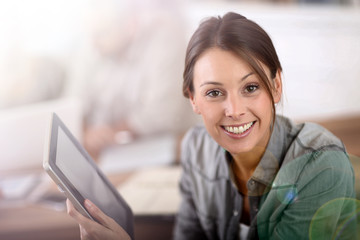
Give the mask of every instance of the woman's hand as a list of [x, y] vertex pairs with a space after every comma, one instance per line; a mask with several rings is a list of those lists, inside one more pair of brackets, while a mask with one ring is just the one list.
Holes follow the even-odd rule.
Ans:
[[81, 239], [84, 240], [132, 240], [129, 236], [121, 226], [117, 224], [114, 220], [106, 215], [96, 206], [89, 200], [85, 200], [85, 207], [92, 216], [98, 220], [101, 224], [86, 217], [81, 214], [76, 210], [68, 198], [67, 200], [67, 210], [68, 214], [72, 217], [79, 223]]

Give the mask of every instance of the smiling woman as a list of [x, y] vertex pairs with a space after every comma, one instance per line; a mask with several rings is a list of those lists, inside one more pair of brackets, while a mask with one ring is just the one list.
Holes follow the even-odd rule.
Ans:
[[[281, 100], [282, 90], [282, 69], [270, 37], [259, 25], [236, 13], [228, 13], [222, 17], [212, 17], [201, 23], [189, 42], [186, 55], [183, 88], [184, 96], [190, 99], [194, 112], [202, 116], [204, 127], [195, 127], [188, 132], [183, 141], [182, 150], [183, 173], [180, 184], [182, 202], [175, 227], [174, 234], [176, 240], [189, 239], [316, 239], [353, 239], [356, 235], [356, 201], [344, 200], [354, 198], [354, 181], [352, 167], [342, 142], [328, 131], [316, 124], [308, 123], [296, 125], [290, 120], [276, 114], [275, 105]], [[325, 205], [327, 210], [317, 214]], [[330, 204], [334, 199], [338, 199], [337, 204]]]

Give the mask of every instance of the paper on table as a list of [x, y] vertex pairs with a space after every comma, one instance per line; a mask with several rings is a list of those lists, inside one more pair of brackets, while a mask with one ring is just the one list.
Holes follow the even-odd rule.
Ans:
[[178, 210], [180, 202], [180, 194], [178, 188], [178, 184], [181, 173], [181, 166], [176, 166], [168, 167], [157, 167], [149, 168], [138, 171], [119, 187], [118, 190], [130, 206], [132, 209], [135, 215], [169, 215], [176, 214]]
[[99, 158], [99, 166], [104, 173], [107, 174], [143, 168], [168, 165], [174, 162], [176, 157], [176, 139], [174, 135], [170, 134], [163, 134], [165, 135], [153, 136], [139, 139], [128, 144], [119, 145], [108, 148]]

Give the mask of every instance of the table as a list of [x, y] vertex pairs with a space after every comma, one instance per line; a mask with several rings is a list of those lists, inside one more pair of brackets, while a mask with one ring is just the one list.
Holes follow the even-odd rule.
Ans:
[[[40, 203], [31, 203], [24, 206], [5, 208], [0, 208], [0, 239], [9, 240], [47, 240], [51, 239], [53, 240], [62, 239], [71, 240], [80, 239], [80, 236], [78, 224], [64, 211], [57, 211]], [[134, 221], [135, 223], [134, 227], [135, 237], [136, 240], [147, 239], [171, 239], [173, 225], [175, 217], [174, 215], [155, 215], [149, 216], [135, 215]], [[109, 176], [109, 180], [116, 186], [126, 181], [135, 172], [128, 172], [115, 175]], [[55, 184], [49, 188], [49, 194], [55, 196], [63, 196], [56, 189]]]

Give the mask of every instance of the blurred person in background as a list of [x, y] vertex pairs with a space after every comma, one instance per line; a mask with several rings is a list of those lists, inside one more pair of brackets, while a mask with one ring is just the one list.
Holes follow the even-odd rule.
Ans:
[[94, 11], [90, 14], [89, 23], [92, 35], [92, 52], [88, 55], [81, 56], [81, 65], [75, 63], [70, 82], [76, 85], [71, 86], [84, 98], [85, 123], [84, 142], [85, 147], [94, 158], [98, 158], [100, 153], [108, 146], [118, 143], [128, 142], [137, 137], [165, 133], [172, 133], [180, 135], [197, 120], [189, 114], [191, 109], [178, 90], [181, 86], [181, 81], [184, 55], [186, 44], [185, 26], [182, 20], [179, 4], [175, 1], [123, 1], [110, 0], [106, 1], [97, 1], [94, 7]]

